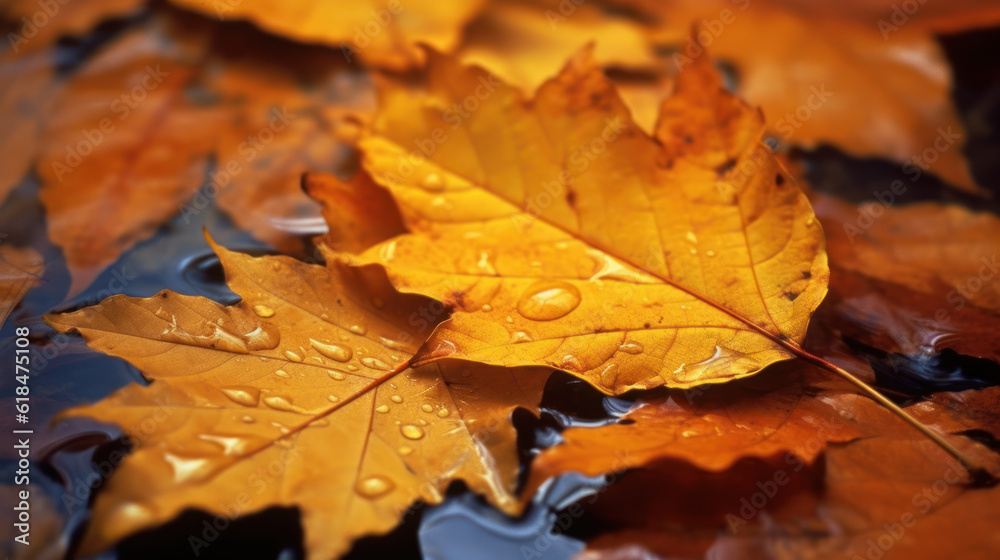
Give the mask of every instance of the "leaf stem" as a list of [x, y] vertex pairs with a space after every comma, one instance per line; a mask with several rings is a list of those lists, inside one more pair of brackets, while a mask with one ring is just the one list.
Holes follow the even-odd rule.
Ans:
[[836, 374], [888, 409], [932, 441], [958, 461], [968, 472], [972, 480], [972, 484], [978, 486], [990, 485], [996, 483], [996, 478], [986, 470], [949, 442], [941, 435], [917, 419], [865, 382], [849, 372], [830, 362], [799, 347], [786, 346], [795, 352], [798, 357], [813, 364]]

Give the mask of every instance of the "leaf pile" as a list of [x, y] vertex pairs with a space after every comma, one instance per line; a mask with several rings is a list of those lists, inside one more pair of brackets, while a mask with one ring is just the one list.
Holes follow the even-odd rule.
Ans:
[[[859, 157], [881, 157], [935, 175], [968, 197], [986, 194], [963, 156], [965, 131], [949, 98], [949, 68], [932, 34], [996, 24], [1000, 11], [987, 2], [924, 6], [904, 25], [872, 27], [893, 5], [850, 2], [833, 7], [781, 0], [764, 2], [484, 0], [464, 3], [143, 1], [68, 3], [37, 35], [25, 32], [36, 10], [30, 2], [8, 2], [0, 18], [23, 39], [3, 55], [0, 111], [10, 119], [0, 197], [37, 188], [48, 237], [65, 258], [70, 297], [84, 290], [123, 254], [160, 231], [195, 226], [218, 207], [240, 228], [283, 253], [259, 256], [230, 251], [206, 235], [237, 304], [163, 290], [150, 297], [113, 296], [78, 310], [44, 315], [57, 332], [79, 334], [91, 349], [128, 361], [149, 380], [59, 415], [119, 425], [131, 452], [97, 492], [69, 554], [92, 557], [195, 508], [217, 518], [238, 519], [275, 507], [297, 508], [308, 558], [344, 556], [360, 537], [389, 533], [423, 504], [438, 504], [461, 486], [512, 519], [524, 513], [551, 479], [571, 472], [615, 481], [570, 509], [588, 521], [586, 558], [817, 557], [995, 557], [1000, 543], [987, 523], [997, 512], [997, 489], [973, 485], [968, 465], [999, 475], [1000, 397], [993, 379], [965, 391], [903, 393], [870, 356], [932, 357], [947, 352], [998, 362], [997, 216], [946, 204], [859, 206], [808, 188], [794, 155], [776, 149], [831, 144]], [[569, 386], [557, 370], [583, 381], [593, 395], [627, 410], [597, 426], [562, 426], [556, 444], [526, 451], [517, 408], [537, 420], [567, 416], [543, 405]], [[35, 248], [0, 245], [0, 324], [48, 269]], [[900, 407], [948, 441], [965, 466], [855, 387], [864, 383], [886, 385]], [[60, 53], [96, 30], [97, 39], [70, 69]], [[934, 161], [917, 161], [928, 147], [937, 149]]]

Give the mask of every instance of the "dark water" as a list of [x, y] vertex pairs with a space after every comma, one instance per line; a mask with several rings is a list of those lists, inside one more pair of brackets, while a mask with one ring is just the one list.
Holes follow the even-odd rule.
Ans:
[[[32, 376], [32, 423], [37, 426], [73, 405], [95, 402], [128, 383], [145, 383], [140, 373], [122, 360], [87, 350], [78, 338], [59, 339], [39, 318], [46, 312], [89, 306], [114, 293], [146, 297], [164, 289], [208, 297], [227, 305], [237, 298], [224, 284], [220, 270], [201, 232], [203, 224], [223, 247], [261, 254], [272, 250], [240, 230], [220, 211], [212, 206], [199, 215], [200, 223], [185, 224], [178, 218], [162, 227], [155, 237], [126, 252], [84, 292], [65, 301], [69, 280], [62, 253], [46, 239], [44, 213], [37, 199], [37, 182], [29, 178], [0, 208], [0, 222], [7, 243], [34, 247], [45, 256], [46, 270], [42, 285], [32, 291], [0, 330], [0, 359], [9, 364], [14, 327], [30, 326], [39, 366]], [[387, 537], [360, 539], [348, 558], [428, 558], [436, 560], [464, 560], [470, 558], [520, 558], [567, 559], [582, 548], [585, 532], [578, 528], [567, 535], [560, 527], [560, 511], [575, 500], [600, 490], [603, 481], [570, 476], [544, 487], [523, 517], [508, 519], [456, 484], [443, 506], [419, 508]], [[76, 421], [57, 438], [34, 450], [31, 481], [41, 487], [67, 522], [61, 539], [73, 544], [87, 518], [87, 505], [111, 472], [103, 468], [112, 452], [123, 450], [116, 427]], [[984, 127], [982, 122], [1000, 123], [1000, 62], [982, 54], [1000, 52], [1000, 32], [991, 29], [944, 39], [958, 82], [954, 97], [970, 130], [968, 155], [979, 180], [995, 192], [1000, 181], [1000, 127]], [[539, 450], [559, 443], [565, 427], [615, 422], [631, 405], [630, 399], [606, 399], [581, 381], [557, 373], [547, 387], [540, 419], [523, 411], [515, 414], [522, 463], [526, 466]], [[939, 356], [897, 356], [857, 347], [873, 363], [882, 385], [908, 395], [997, 384], [1000, 378], [996, 365], [946, 352]], [[289, 560], [302, 557], [301, 534], [295, 509], [275, 508], [234, 522], [199, 558], [260, 558]], [[803, 154], [814, 186], [860, 202], [903, 175], [897, 164], [879, 160], [857, 161], [830, 147]], [[134, 536], [100, 558], [191, 558], [186, 536], [200, 533], [208, 516], [191, 510], [165, 526]], [[923, 200], [947, 200], [979, 209], [998, 209], [999, 196], [989, 203], [958, 193], [927, 177], [911, 188], [906, 204]], [[63, 72], [71, 72], [77, 61], [121, 29], [120, 22], [105, 25], [95, 38], [64, 45]], [[16, 466], [10, 455], [0, 455], [0, 476], [11, 481]], [[0, 394], [11, 395], [14, 387], [6, 377], [0, 380]]]

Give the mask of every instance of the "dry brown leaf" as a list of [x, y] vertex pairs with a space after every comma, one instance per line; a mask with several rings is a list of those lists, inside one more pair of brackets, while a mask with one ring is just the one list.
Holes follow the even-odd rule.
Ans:
[[994, 279], [1000, 271], [1000, 221], [993, 214], [972, 212], [957, 206], [926, 203], [902, 207], [886, 206], [875, 203], [857, 207], [828, 195], [816, 194], [813, 198], [817, 214], [824, 226], [833, 270], [831, 285], [831, 302], [835, 324], [849, 336], [885, 351], [914, 355], [950, 348], [964, 354], [1000, 361], [996, 334], [1000, 319], [1000, 286]]
[[[673, 61], [682, 67], [706, 48], [715, 56], [733, 63], [739, 76], [739, 91], [750, 102], [761, 106], [776, 135], [791, 144], [812, 147], [825, 142], [856, 156], [887, 158], [903, 164], [908, 173], [930, 171], [954, 186], [971, 192], [986, 193], [975, 182], [962, 153], [965, 142], [965, 130], [950, 100], [951, 79], [949, 66], [931, 31], [952, 30], [1000, 21], [1000, 11], [988, 2], [955, 2], [927, 10], [927, 17], [921, 21], [925, 6], [920, 7], [914, 19], [883, 35], [876, 19], [869, 18], [864, 9], [855, 15], [839, 4], [823, 8], [787, 0], [752, 2], [748, 0], [673, 0], [664, 2], [641, 0], [616, 0], [612, 3], [627, 5], [658, 20], [651, 40], [679, 49]], [[688, 38], [692, 21], [703, 21], [698, 41]], [[892, 9], [889, 2], [879, 2], [876, 7], [888, 18]], [[823, 17], [834, 10], [842, 17]]]
[[452, 51], [461, 37], [463, 25], [482, 8], [484, 0], [415, 3], [402, 0], [366, 0], [362, 2], [318, 2], [311, 0], [279, 0], [246, 2], [239, 0], [220, 0], [216, 2], [205, 2], [201, 0], [172, 0], [175, 4], [213, 18], [228, 20], [245, 19], [267, 31], [299, 41], [326, 45], [339, 48], [349, 63], [357, 56], [368, 64], [396, 69], [404, 69], [421, 63], [423, 59], [418, 43], [426, 44], [443, 51]]
[[61, 332], [80, 332], [92, 348], [126, 359], [155, 381], [148, 387], [130, 385], [97, 404], [70, 412], [123, 426], [136, 447], [97, 498], [80, 554], [93, 554], [134, 532], [169, 520], [188, 507], [219, 515], [243, 515], [275, 505], [300, 507], [309, 558], [330, 558], [346, 551], [354, 537], [388, 532], [417, 500], [437, 504], [450, 481], [461, 479], [505, 512], [515, 513], [519, 506], [510, 494], [517, 474], [516, 435], [508, 419], [514, 406], [536, 407], [548, 372], [536, 369], [504, 370], [450, 363], [410, 369], [411, 355], [445, 310], [438, 303], [393, 291], [380, 270], [307, 265], [286, 257], [254, 258], [214, 246], [225, 268], [229, 286], [244, 299], [236, 306], [224, 307], [206, 299], [163, 292], [151, 298], [111, 297], [98, 306], [46, 319]]
[[760, 139], [764, 128], [759, 113], [723, 91], [708, 61], [692, 67], [678, 80], [678, 93], [664, 103], [655, 140], [640, 130], [588, 52], [584, 52], [529, 99], [480, 70], [432, 53], [425, 84], [420, 89], [386, 82], [371, 130], [360, 143], [365, 171], [394, 194], [411, 234], [395, 238], [350, 260], [385, 265], [396, 288], [437, 298], [455, 311], [453, 318], [436, 331], [421, 362], [446, 356], [507, 366], [548, 365], [569, 371], [609, 394], [665, 384], [680, 387], [722, 382], [751, 374], [770, 363], [793, 356], [787, 346], [803, 339], [810, 314], [824, 296], [827, 272], [822, 233], [802, 192], [786, 177]]
[[23, 298], [27, 292], [39, 283], [44, 269], [44, 261], [38, 252], [30, 248], [20, 248], [5, 244], [0, 246], [0, 326], [2, 326], [11, 312]]

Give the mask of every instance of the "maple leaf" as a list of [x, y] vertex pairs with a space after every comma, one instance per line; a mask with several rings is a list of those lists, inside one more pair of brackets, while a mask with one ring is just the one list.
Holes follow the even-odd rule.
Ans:
[[959, 206], [924, 203], [899, 207], [874, 204], [857, 207], [827, 195], [815, 194], [813, 199], [817, 214], [826, 231], [832, 267], [830, 321], [848, 336], [884, 351], [913, 355], [950, 348], [963, 354], [1000, 361], [996, 334], [1000, 319], [1000, 287], [992, 280], [1000, 271], [996, 258], [1000, 250], [1000, 221], [993, 214], [970, 211]]
[[219, 19], [245, 19], [266, 30], [298, 41], [321, 44], [339, 48], [350, 63], [357, 56], [369, 64], [396, 69], [403, 69], [420, 63], [422, 59], [417, 43], [423, 43], [445, 51], [451, 50], [460, 39], [463, 25], [481, 9], [485, 0], [475, 0], [459, 2], [411, 3], [402, 0], [332, 3], [296, 0], [242, 2], [237, 0], [224, 0], [211, 4], [196, 0], [171, 0], [174, 4]]
[[41, 256], [32, 248], [19, 248], [6, 244], [0, 246], [0, 326], [2, 326], [10, 313], [27, 293], [31, 289], [39, 283], [44, 269], [44, 262]]
[[[674, 62], [682, 68], [709, 47], [714, 56], [733, 63], [739, 74], [739, 91], [748, 101], [761, 106], [779, 136], [788, 142], [809, 148], [826, 142], [856, 156], [888, 158], [916, 171], [929, 170], [957, 188], [981, 194], [987, 192], [977, 185], [962, 154], [966, 133], [950, 99], [951, 81], [949, 66], [932, 32], [958, 30], [1000, 22], [1000, 11], [989, 3], [973, 2], [950, 3], [910, 18], [894, 30], [880, 32], [879, 21], [891, 18], [893, 4], [886, 1], [860, 7], [855, 3], [820, 8], [794, 0], [774, 0], [763, 2], [716, 0], [677, 0], [666, 2], [639, 0], [615, 0], [657, 20], [652, 27], [651, 41], [675, 47]], [[691, 21], [705, 21], [695, 38], [689, 34]]]
[[130, 384], [99, 403], [68, 412], [122, 425], [135, 448], [98, 496], [80, 554], [92, 554], [137, 531], [171, 519], [188, 507], [231, 518], [276, 505], [300, 507], [309, 558], [329, 558], [345, 551], [354, 537], [389, 531], [416, 501], [438, 503], [448, 483], [459, 478], [507, 513], [517, 512], [518, 504], [510, 494], [517, 471], [516, 436], [508, 418], [514, 406], [536, 407], [549, 371], [540, 369], [504, 370], [443, 363], [412, 369], [409, 362], [426, 332], [443, 317], [444, 307], [421, 297], [396, 293], [379, 270], [308, 265], [287, 257], [254, 258], [213, 246], [226, 271], [228, 285], [244, 299], [228, 308], [203, 298], [164, 292], [150, 298], [115, 296], [79, 312], [45, 317], [60, 332], [80, 332], [92, 348], [127, 360], [154, 380], [148, 388]]
[[366, 173], [391, 191], [412, 234], [391, 239], [357, 257], [339, 256], [355, 264], [381, 263], [398, 289], [435, 297], [455, 311], [453, 318], [435, 331], [420, 362], [446, 356], [509, 366], [548, 365], [569, 371], [609, 394], [667, 384], [678, 388], [739, 378], [794, 354], [788, 348], [803, 339], [810, 314], [825, 294], [827, 270], [823, 236], [804, 195], [785, 175], [760, 139], [764, 129], [760, 114], [723, 91], [707, 60], [681, 75], [675, 96], [665, 100], [655, 139], [638, 130], [608, 81], [585, 51], [529, 100], [518, 91], [495, 81], [482, 69], [464, 67], [446, 57], [430, 53], [426, 84], [419, 90], [390, 82], [380, 92], [381, 104], [370, 131], [359, 143]]

